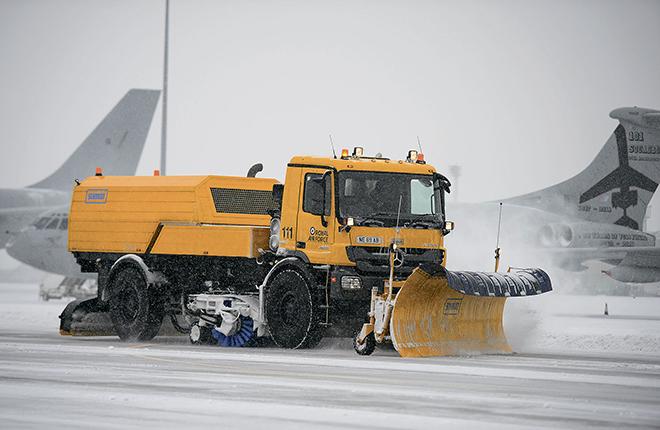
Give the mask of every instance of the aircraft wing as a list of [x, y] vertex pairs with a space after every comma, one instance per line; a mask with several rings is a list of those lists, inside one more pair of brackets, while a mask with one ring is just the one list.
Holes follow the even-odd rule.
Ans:
[[656, 268], [660, 269], [660, 247], [656, 247], [649, 249], [638, 249], [626, 253], [625, 257], [620, 265], [624, 266], [647, 267]]

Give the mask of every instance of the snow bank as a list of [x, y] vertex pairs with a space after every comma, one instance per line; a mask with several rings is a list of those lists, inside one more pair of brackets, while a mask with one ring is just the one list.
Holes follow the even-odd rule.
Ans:
[[[542, 296], [508, 300], [505, 310], [504, 326], [510, 343], [516, 352], [574, 352], [630, 354], [660, 355], [660, 297], [578, 296], [550, 293]], [[609, 315], [604, 315], [606, 302]]]

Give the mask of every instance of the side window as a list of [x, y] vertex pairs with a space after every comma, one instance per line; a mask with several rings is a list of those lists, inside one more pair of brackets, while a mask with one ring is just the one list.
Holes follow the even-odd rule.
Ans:
[[61, 222], [59, 226], [59, 229], [62, 230], [67, 230], [68, 226], [68, 217], [64, 217]]
[[[324, 214], [329, 217], [331, 208], [331, 178], [328, 174], [323, 182], [323, 174], [309, 173], [305, 175], [305, 182], [303, 196], [303, 211], [309, 213], [316, 215]], [[325, 193], [325, 213], [323, 213], [323, 199]]]
[[51, 219], [47, 217], [42, 217], [36, 222], [34, 224], [35, 228], [40, 230], [44, 229], [48, 223], [48, 221]]
[[46, 227], [46, 229], [57, 229], [59, 222], [60, 219], [56, 217], [50, 221]]

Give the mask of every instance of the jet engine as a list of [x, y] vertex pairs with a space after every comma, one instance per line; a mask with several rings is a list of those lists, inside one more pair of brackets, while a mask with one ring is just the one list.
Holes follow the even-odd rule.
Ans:
[[546, 248], [594, 248], [617, 247], [642, 247], [655, 246], [655, 236], [619, 225], [588, 222], [562, 222], [560, 223], [549, 223], [539, 229], [537, 238], [540, 245]]

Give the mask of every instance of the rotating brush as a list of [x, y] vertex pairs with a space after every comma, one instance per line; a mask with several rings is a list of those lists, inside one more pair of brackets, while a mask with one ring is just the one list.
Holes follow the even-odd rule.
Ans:
[[252, 319], [248, 317], [240, 317], [240, 321], [241, 327], [235, 334], [228, 336], [222, 333], [214, 327], [212, 330], [212, 336], [217, 342], [219, 346], [228, 347], [242, 347], [250, 341], [254, 335], [254, 324]]

